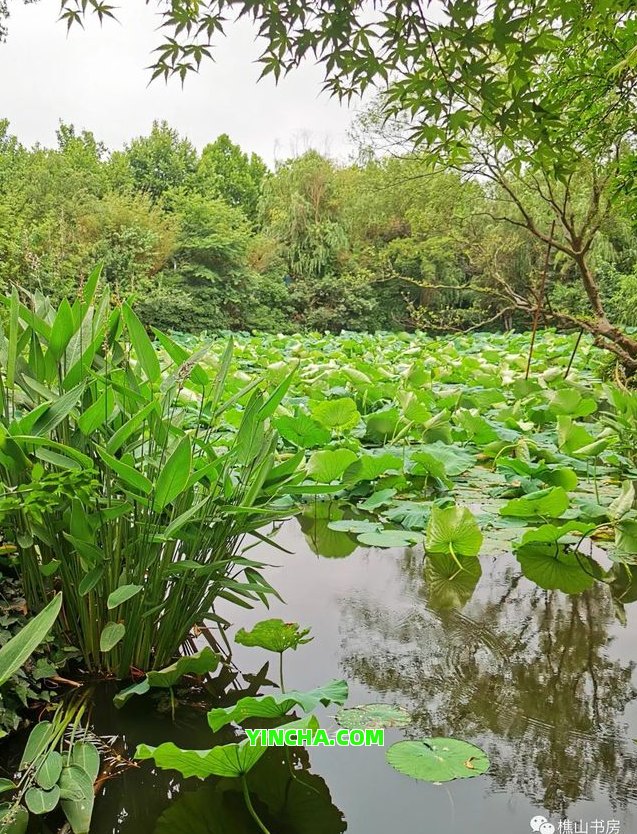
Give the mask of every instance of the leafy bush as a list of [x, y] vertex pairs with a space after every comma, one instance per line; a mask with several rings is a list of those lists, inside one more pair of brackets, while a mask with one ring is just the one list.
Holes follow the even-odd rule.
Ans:
[[112, 307], [107, 292], [97, 301], [98, 268], [72, 304], [65, 300], [55, 309], [43, 295], [30, 296], [24, 305], [15, 290], [9, 300], [9, 326], [0, 339], [0, 475], [5, 488], [0, 503], [5, 529], [14, 536], [27, 600], [36, 610], [46, 603], [54, 587], [65, 591], [61, 624], [70, 642], [79, 647], [88, 669], [126, 676], [131, 667], [147, 670], [166, 667], [197, 622], [218, 619], [214, 605], [219, 598], [247, 606], [273, 592], [255, 562], [241, 556], [243, 538], [283, 512], [273, 504], [286, 482], [296, 477], [297, 460], [275, 467], [276, 434], [269, 421], [290, 380], [284, 380], [268, 400], [258, 379], [247, 384], [227, 378], [233, 348], [229, 345], [212, 377], [199, 365], [207, 349], [192, 354], [157, 331], [163, 350], [158, 354], [139, 319], [128, 304]]

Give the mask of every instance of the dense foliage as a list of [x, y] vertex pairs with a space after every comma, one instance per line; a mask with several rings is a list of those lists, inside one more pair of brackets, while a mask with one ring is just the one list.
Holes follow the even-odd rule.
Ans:
[[[544, 244], [519, 226], [492, 219], [501, 209], [501, 194], [475, 180], [466, 180], [454, 173], [431, 173], [418, 156], [374, 159], [342, 166], [313, 152], [278, 164], [273, 172], [222, 136], [199, 152], [166, 124], [156, 124], [150, 135], [133, 140], [125, 150], [109, 153], [91, 134], [60, 125], [57, 149], [24, 148], [3, 122], [0, 141], [0, 283], [5, 293], [14, 285], [32, 292], [37, 288], [56, 299], [76, 296], [83, 276], [100, 260], [103, 264], [103, 278], [117, 296], [131, 295], [138, 315], [148, 325], [197, 333], [224, 329], [286, 331], [309, 329], [323, 331], [422, 328], [447, 330], [527, 324], [532, 318], [535, 284], [544, 256]], [[629, 204], [617, 204], [596, 234], [589, 259], [614, 322], [635, 325], [635, 237]], [[551, 261], [546, 307], [573, 315], [587, 312], [573, 261], [559, 251]], [[578, 195], [585, 201], [587, 183], [583, 177]], [[511, 291], [527, 304], [516, 304]]]

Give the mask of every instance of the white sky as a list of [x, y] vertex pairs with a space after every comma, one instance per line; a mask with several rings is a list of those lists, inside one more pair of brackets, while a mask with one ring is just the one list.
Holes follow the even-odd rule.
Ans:
[[133, 137], [149, 133], [153, 119], [165, 119], [200, 148], [225, 132], [246, 151], [256, 151], [269, 163], [301, 152], [310, 146], [336, 157], [346, 157], [352, 150], [346, 134], [355, 112], [321, 92], [322, 70], [308, 62], [276, 85], [270, 77], [257, 83], [261, 67], [254, 63], [259, 53], [250, 23], [228, 25], [228, 37], [219, 39], [214, 62], [203, 63], [201, 73], [187, 78], [183, 90], [177, 78], [166, 84], [160, 78], [148, 86], [151, 51], [161, 40], [153, 4], [149, 7], [141, 0], [119, 4], [118, 23], [108, 20], [101, 29], [96, 20], [88, 23], [85, 30], [73, 28], [67, 36], [65, 24], [57, 22], [59, 4], [48, 0], [29, 5], [14, 0], [10, 3], [9, 40], [0, 46], [0, 118], [9, 118], [12, 132], [25, 144], [55, 145], [55, 131], [60, 119], [92, 132], [111, 149], [118, 148]]

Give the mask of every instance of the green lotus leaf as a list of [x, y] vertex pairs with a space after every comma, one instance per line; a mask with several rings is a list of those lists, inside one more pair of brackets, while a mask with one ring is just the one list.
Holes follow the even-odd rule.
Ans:
[[545, 518], [559, 518], [569, 506], [568, 496], [564, 489], [558, 486], [535, 491], [509, 501], [500, 509], [500, 514], [504, 516], [510, 516], [524, 518], [540, 517]]
[[516, 550], [516, 555], [524, 575], [540, 587], [549, 590], [559, 590], [569, 594], [578, 594], [592, 587], [598, 579], [602, 579], [603, 573], [599, 565], [587, 556], [567, 550], [564, 546], [547, 543], [534, 542], [522, 546]]
[[367, 729], [404, 727], [411, 723], [411, 715], [405, 708], [394, 704], [375, 703], [340, 709], [336, 714], [336, 721], [342, 727], [348, 729]]
[[479, 748], [467, 742], [452, 738], [430, 738], [416, 741], [401, 741], [394, 744], [387, 750], [387, 761], [397, 771], [413, 778], [429, 782], [444, 782], [462, 778], [469, 778], [481, 775], [489, 769], [490, 763], [486, 754]]
[[483, 541], [483, 537], [479, 527], [471, 511], [467, 507], [452, 506], [447, 508], [433, 507], [427, 528], [425, 542], [426, 551], [448, 553], [467, 556], [476, 556], [479, 552]]
[[330, 704], [342, 705], [348, 697], [348, 684], [343, 680], [333, 680], [324, 686], [316, 689], [305, 692], [292, 691], [263, 696], [241, 698], [234, 706], [214, 709], [208, 712], [208, 723], [214, 733], [231, 722], [239, 724], [248, 719], [255, 717], [272, 718], [285, 715], [292, 709], [298, 706], [305, 712], [310, 712], [320, 705], [328, 706]]
[[345, 397], [335, 399], [322, 401], [311, 405], [311, 413], [313, 418], [321, 425], [332, 430], [337, 430], [341, 431], [356, 426], [360, 419], [360, 414], [354, 401], [351, 398]]
[[283, 652], [289, 649], [297, 649], [299, 645], [310, 642], [313, 638], [308, 636], [310, 628], [301, 629], [298, 623], [287, 623], [280, 619], [274, 618], [257, 622], [250, 632], [241, 627], [235, 636], [235, 641], [241, 645], [252, 647], [258, 647], [275, 652]]

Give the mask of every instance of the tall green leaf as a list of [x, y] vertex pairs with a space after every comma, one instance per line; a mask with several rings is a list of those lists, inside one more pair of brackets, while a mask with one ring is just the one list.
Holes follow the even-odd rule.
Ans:
[[0, 685], [4, 684], [26, 661], [37, 647], [45, 638], [50, 631], [60, 611], [62, 603], [62, 594], [58, 593], [51, 602], [0, 649]]
[[125, 302], [122, 306], [122, 315], [131, 340], [132, 346], [143, 369], [148, 379], [152, 382], [158, 381], [161, 375], [161, 370], [159, 360], [157, 354], [147, 333], [142, 323], [129, 305]]

